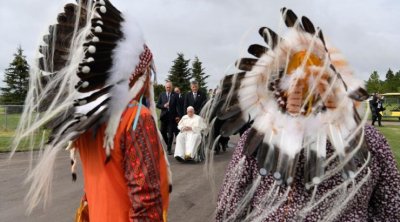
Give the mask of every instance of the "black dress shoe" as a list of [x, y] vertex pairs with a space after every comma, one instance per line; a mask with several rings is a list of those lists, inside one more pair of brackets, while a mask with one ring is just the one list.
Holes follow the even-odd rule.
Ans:
[[172, 155], [173, 153], [173, 152], [169, 150], [170, 151], [167, 151], [168, 156], [169, 155]]
[[176, 156], [175, 159], [180, 162], [184, 162], [184, 159], [179, 156]]

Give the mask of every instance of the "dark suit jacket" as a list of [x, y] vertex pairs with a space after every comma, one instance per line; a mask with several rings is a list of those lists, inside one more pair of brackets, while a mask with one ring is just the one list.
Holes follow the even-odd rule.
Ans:
[[169, 103], [169, 108], [165, 108], [164, 105], [165, 104], [169, 101], [168, 100], [166, 92], [164, 92], [160, 94], [156, 107], [161, 110], [160, 116], [160, 120], [163, 121], [175, 121], [175, 119], [178, 115], [177, 108], [177, 95], [173, 92], [171, 92]]
[[178, 94], [176, 95], [177, 99], [177, 109], [178, 117], [182, 118], [186, 113], [186, 111], [184, 105], [185, 100], [185, 96], [182, 92], [179, 96]]
[[194, 92], [190, 92], [185, 95], [184, 111], [186, 112], [187, 107], [191, 106], [194, 107], [196, 115], [197, 114], [201, 113], [200, 112], [207, 100], [207, 96], [203, 93], [199, 91], [198, 90], [196, 100], [194, 100], [193, 93]]
[[377, 115], [378, 111], [377, 113], [377, 100], [375, 99], [371, 99], [369, 102], [370, 108], [372, 115]]

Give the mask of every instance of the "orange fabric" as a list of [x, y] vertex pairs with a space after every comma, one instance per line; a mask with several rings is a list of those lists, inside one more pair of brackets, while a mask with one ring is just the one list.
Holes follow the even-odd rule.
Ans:
[[[132, 127], [134, 123], [137, 112], [137, 103], [133, 102], [133, 107], [129, 108], [133, 110], [130, 118], [125, 130], [127, 135], [124, 139], [125, 147], [125, 157], [128, 161], [124, 168], [132, 170], [125, 172], [128, 179], [128, 190], [131, 194], [134, 207], [132, 208], [131, 217], [140, 221], [145, 218], [154, 221], [166, 221], [168, 208], [169, 196], [169, 191], [168, 168], [166, 161], [164, 152], [159, 139], [154, 120], [151, 115], [150, 111], [146, 107], [142, 106], [140, 113], [140, 117], [136, 129], [132, 132]], [[157, 207], [157, 201], [162, 202], [162, 208]], [[148, 158], [155, 158], [157, 162], [148, 161]], [[130, 163], [138, 163], [133, 168]], [[144, 199], [141, 203], [136, 202], [139, 199]], [[152, 157], [148, 156], [151, 149]], [[143, 174], [148, 174], [144, 179]], [[135, 177], [134, 182], [130, 179]], [[143, 206], [147, 210], [142, 210]], [[133, 147], [136, 151], [132, 151]]]
[[160, 171], [161, 179], [160, 177], [161, 187], [161, 192], [163, 207], [163, 217], [164, 221], [167, 221], [167, 215], [169, 204], [169, 192], [170, 187], [168, 175], [168, 168], [165, 157], [164, 151], [161, 145], [160, 146], [160, 147], [162, 155], [160, 155]]
[[[131, 208], [131, 201], [128, 194], [128, 188], [123, 167], [124, 154], [121, 149], [121, 136], [125, 135], [125, 132], [129, 131], [133, 123], [137, 110], [137, 106], [126, 109], [123, 115], [116, 135], [114, 141], [114, 148], [111, 153], [111, 160], [106, 164], [104, 163], [106, 158], [103, 144], [105, 125], [99, 128], [95, 138], [92, 131], [85, 132], [75, 143], [75, 147], [79, 150], [82, 163], [85, 184], [84, 188], [88, 203], [89, 217], [91, 222], [104, 222], [108, 221], [119, 222], [124, 222], [129, 221], [129, 212]], [[165, 158], [160, 156], [160, 172], [161, 176], [160, 180], [163, 212], [165, 213], [165, 217], [164, 221], [166, 221], [166, 214], [168, 207], [168, 201], [169, 195], [168, 191], [167, 166], [165, 162]], [[149, 110], [143, 106], [140, 115], [149, 115]], [[163, 153], [162, 148], [160, 144], [161, 153]]]
[[[95, 139], [93, 136], [93, 132], [89, 131], [82, 135], [75, 143], [80, 153], [84, 177], [84, 188], [88, 203], [90, 222], [106, 222], [111, 221], [120, 222], [124, 222], [128, 221], [128, 213], [130, 208], [130, 204], [124, 173], [121, 165], [123, 158], [117, 138], [114, 141], [114, 150], [112, 150], [112, 157], [108, 164], [105, 164], [106, 156], [103, 147], [103, 142], [105, 126], [102, 126], [98, 131]], [[116, 137], [119, 137], [120, 133], [118, 133]]]
[[[159, 147], [161, 155], [159, 156], [160, 168], [160, 173], [161, 177], [160, 180], [161, 188], [161, 192], [163, 208], [164, 221], [167, 221], [167, 215], [169, 204], [169, 189], [168, 166], [165, 157], [164, 149], [163, 149], [161, 144], [159, 141]], [[126, 127], [126, 131], [129, 131], [133, 124], [137, 112], [137, 108], [135, 106], [134, 108], [131, 117]], [[141, 115], [150, 115], [152, 114], [145, 109], [141, 109]], [[136, 102], [133, 103], [136, 104]]]

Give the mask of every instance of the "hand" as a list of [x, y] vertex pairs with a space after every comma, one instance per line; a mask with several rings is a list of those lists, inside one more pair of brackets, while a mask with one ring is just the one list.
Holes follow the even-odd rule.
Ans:
[[193, 129], [191, 127], [187, 126], [188, 127], [184, 127], [184, 131], [191, 131]]
[[181, 118], [177, 117], [175, 119], [176, 123], [179, 123], [180, 119]]
[[169, 108], [169, 102], [168, 102], [164, 104], [164, 106], [165, 108]]

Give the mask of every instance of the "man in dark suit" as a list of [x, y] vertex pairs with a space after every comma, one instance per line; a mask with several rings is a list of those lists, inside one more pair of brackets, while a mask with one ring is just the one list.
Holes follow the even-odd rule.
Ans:
[[369, 100], [369, 104], [372, 116], [372, 124], [373, 126], [378, 117], [379, 112], [377, 108], [378, 102], [377, 104], [378, 98], [377, 93], [373, 93], [375, 94], [373, 95], [371, 100]]
[[180, 89], [179, 87], [175, 87], [174, 91], [177, 96], [177, 109], [179, 120], [185, 115], [186, 115], [184, 104], [185, 99], [185, 95], [181, 93]]
[[[184, 101], [185, 99], [184, 94], [182, 94], [179, 87], [175, 87], [174, 91], [176, 95], [177, 99], [177, 111], [178, 117], [176, 119], [177, 124], [180, 120], [186, 113], [184, 109]], [[175, 138], [178, 134], [180, 129], [176, 128], [174, 134], [175, 132]]]
[[167, 145], [167, 151], [168, 155], [172, 155], [172, 145], [174, 132], [177, 127], [176, 118], [178, 117], [177, 108], [177, 96], [172, 90], [172, 82], [167, 81], [165, 85], [165, 92], [161, 93], [158, 100], [156, 107], [161, 110], [160, 116], [161, 128], [160, 130], [164, 140]]
[[186, 94], [185, 96], [184, 109], [185, 110], [190, 106], [194, 107], [195, 113], [195, 114], [199, 115], [201, 110], [206, 102], [207, 100], [207, 96], [199, 90], [198, 84], [196, 81], [192, 81], [191, 84], [191, 92]]

